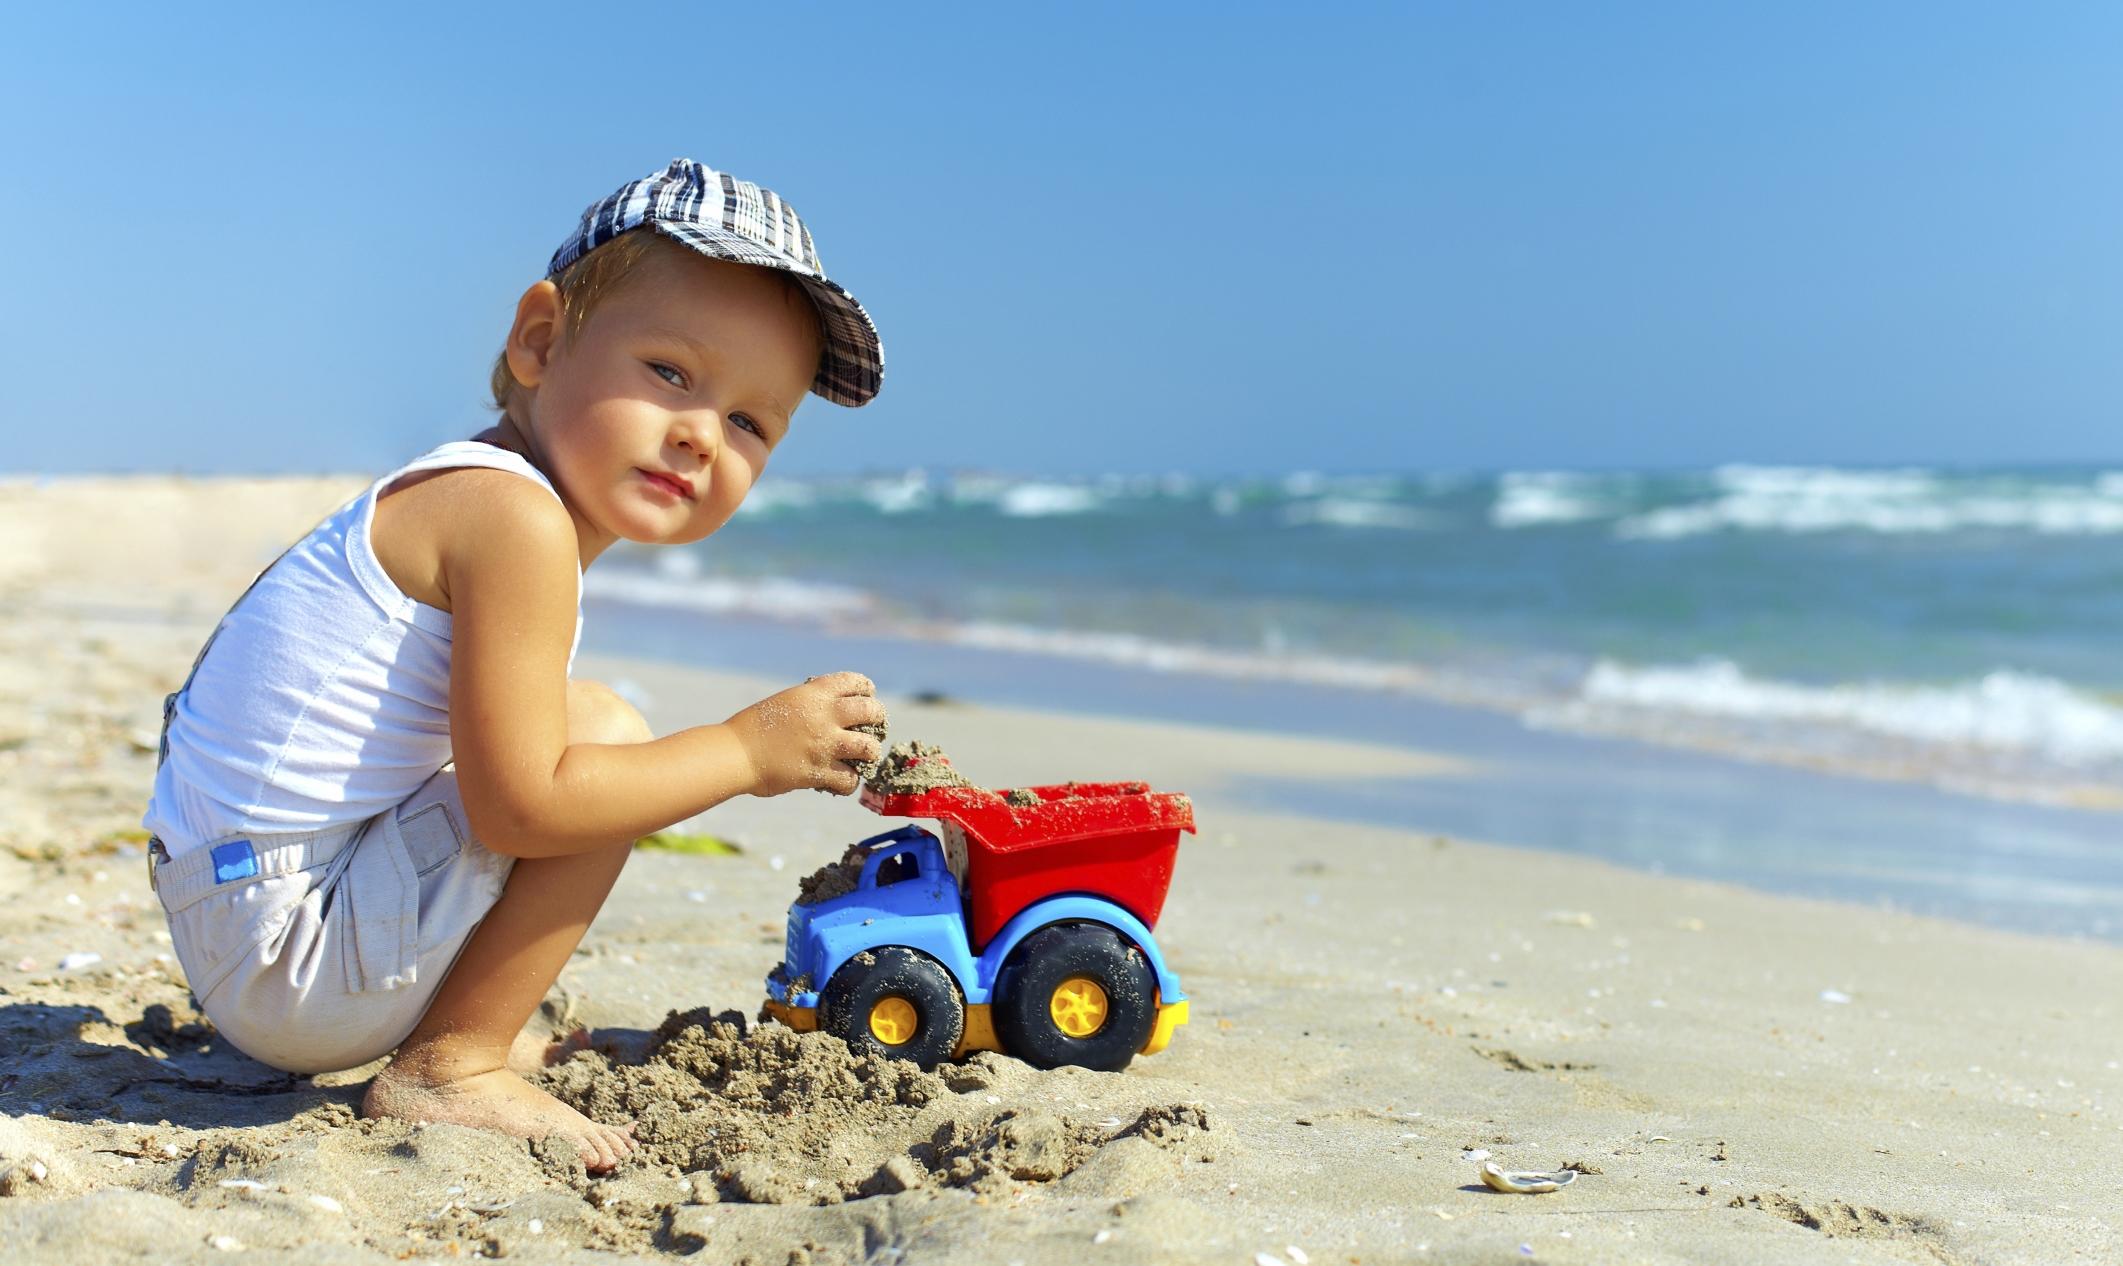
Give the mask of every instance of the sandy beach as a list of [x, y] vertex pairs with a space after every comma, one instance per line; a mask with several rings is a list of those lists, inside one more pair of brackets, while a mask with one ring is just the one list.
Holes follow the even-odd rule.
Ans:
[[[553, 1017], [590, 1025], [596, 1046], [551, 1071], [552, 1089], [598, 1116], [642, 1121], [644, 1155], [607, 1178], [589, 1177], [573, 1153], [451, 1126], [361, 1121], [355, 1108], [373, 1067], [311, 1078], [281, 1074], [224, 1045], [192, 1006], [144, 872], [138, 835], [161, 699], [250, 574], [361, 483], [357, 478], [0, 482], [0, 1235], [14, 1261], [290, 1259], [319, 1263], [472, 1256], [599, 1262], [618, 1252], [724, 1262], [1202, 1263], [1581, 1262], [2003, 1263], [2123, 1261], [2123, 951], [1652, 875], [1488, 842], [1242, 810], [1232, 794], [1249, 779], [1419, 778], [1464, 760], [1459, 754], [890, 698], [894, 737], [937, 741], [987, 786], [1128, 777], [1192, 794], [1201, 831], [1187, 839], [1157, 937], [1192, 997], [1192, 1017], [1167, 1050], [1117, 1073], [1043, 1072], [992, 1054], [930, 1073], [850, 1057], [834, 1039], [755, 1023], [798, 878], [883, 826], [854, 802], [812, 794], [729, 802], [689, 825], [739, 844], [735, 856], [638, 852], [547, 1007]], [[786, 683], [640, 661], [584, 660], [577, 675], [625, 683], [659, 732], [716, 719]], [[1484, 1158], [1514, 1169], [1575, 1168], [1582, 1177], [1551, 1195], [1498, 1195], [1477, 1178]]]

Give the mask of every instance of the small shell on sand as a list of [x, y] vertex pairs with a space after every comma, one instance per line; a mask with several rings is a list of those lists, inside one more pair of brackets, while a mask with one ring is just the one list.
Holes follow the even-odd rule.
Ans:
[[225, 1235], [214, 1235], [207, 1240], [208, 1246], [218, 1251], [231, 1252], [242, 1251], [245, 1247], [243, 1243], [231, 1236]]
[[1543, 1171], [1505, 1171], [1491, 1160], [1482, 1164], [1480, 1172], [1483, 1181], [1496, 1191], [1519, 1194], [1540, 1194], [1553, 1192], [1575, 1181], [1577, 1174], [1575, 1170]]

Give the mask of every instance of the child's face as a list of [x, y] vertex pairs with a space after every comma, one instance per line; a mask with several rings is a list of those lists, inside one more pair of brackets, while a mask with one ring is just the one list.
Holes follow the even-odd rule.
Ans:
[[586, 563], [615, 539], [673, 545], [702, 539], [724, 524], [744, 499], [814, 379], [822, 348], [815, 311], [787, 282], [765, 270], [711, 259], [680, 250], [658, 250], [595, 309], [573, 341], [562, 342], [557, 291], [543, 281], [524, 296], [508, 345], [511, 368], [528, 391], [520, 420], [535, 453], [575, 517]]

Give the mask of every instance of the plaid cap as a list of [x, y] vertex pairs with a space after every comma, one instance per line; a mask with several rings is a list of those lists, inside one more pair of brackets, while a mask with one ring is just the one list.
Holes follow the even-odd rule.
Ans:
[[875, 325], [860, 303], [844, 288], [825, 277], [809, 231], [789, 205], [770, 190], [713, 170], [694, 160], [678, 158], [661, 171], [631, 182], [586, 209], [574, 234], [553, 254], [547, 274], [549, 279], [592, 250], [629, 231], [645, 226], [710, 257], [789, 272], [800, 281], [818, 311], [825, 345], [811, 391], [832, 403], [853, 407], [867, 404], [880, 390], [884, 355]]

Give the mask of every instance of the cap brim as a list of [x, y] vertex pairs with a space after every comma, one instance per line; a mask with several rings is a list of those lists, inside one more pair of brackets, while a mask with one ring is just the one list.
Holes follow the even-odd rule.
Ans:
[[811, 391], [827, 401], [847, 407], [861, 407], [874, 398], [882, 387], [883, 357], [881, 342], [874, 323], [860, 303], [843, 287], [738, 234], [695, 224], [648, 220], [643, 226], [711, 257], [781, 271], [801, 281], [819, 315], [824, 347]]

